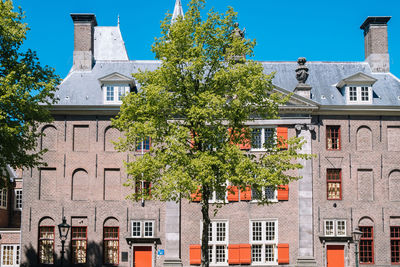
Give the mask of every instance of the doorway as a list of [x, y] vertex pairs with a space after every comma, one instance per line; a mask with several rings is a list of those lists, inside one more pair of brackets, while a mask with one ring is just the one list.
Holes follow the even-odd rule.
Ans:
[[327, 267], [344, 267], [344, 246], [342, 245], [328, 245], [327, 248]]
[[133, 254], [134, 258], [133, 263], [134, 261], [134, 267], [152, 267], [152, 247], [150, 246], [134, 246], [134, 252]]

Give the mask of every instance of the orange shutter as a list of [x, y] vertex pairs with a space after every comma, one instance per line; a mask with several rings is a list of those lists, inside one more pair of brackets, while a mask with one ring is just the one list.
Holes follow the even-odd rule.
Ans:
[[280, 185], [279, 187], [278, 185], [277, 194], [277, 199], [280, 200], [289, 200], [289, 185]]
[[195, 141], [194, 138], [194, 133], [192, 132], [189, 134], [191, 135], [190, 146], [192, 148], [194, 148]]
[[[251, 140], [246, 138], [242, 140], [244, 141], [238, 144], [239, 148], [243, 150], [247, 150], [251, 149]], [[246, 129], [242, 129], [240, 137], [243, 138], [245, 134]], [[229, 133], [230, 133], [232, 129], [230, 128], [228, 129]], [[238, 133], [234, 133], [235, 136]], [[232, 141], [231, 142], [232, 144]]]
[[289, 244], [278, 244], [278, 264], [288, 264], [289, 262]]
[[240, 264], [251, 264], [251, 245], [249, 244], [240, 244]]
[[190, 264], [193, 265], [200, 265], [201, 263], [201, 245], [190, 245], [189, 249], [190, 259]]
[[239, 245], [229, 245], [228, 248], [228, 263], [231, 264], [240, 264], [240, 250]]
[[278, 144], [278, 148], [283, 149], [287, 149], [288, 129], [287, 127], [277, 127], [277, 132]]
[[238, 187], [236, 186], [228, 186], [227, 188], [228, 192], [228, 196], [227, 198], [229, 202], [239, 201], [239, 196]]
[[199, 185], [198, 188], [195, 193], [192, 193], [191, 196], [191, 200], [194, 202], [200, 202], [201, 200], [201, 190]]
[[251, 187], [249, 186], [248, 185], [245, 189], [240, 191], [240, 199], [243, 201], [250, 201], [251, 199]]

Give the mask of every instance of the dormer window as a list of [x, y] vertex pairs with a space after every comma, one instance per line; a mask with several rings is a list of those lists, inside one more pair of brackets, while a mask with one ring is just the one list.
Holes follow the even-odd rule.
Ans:
[[127, 85], [104, 85], [103, 89], [104, 91], [104, 103], [107, 104], [121, 104], [123, 96], [124, 96], [129, 93], [130, 89], [131, 88]]
[[377, 79], [365, 74], [366, 73], [359, 72], [344, 79], [339, 82], [336, 86], [341, 92], [343, 96], [345, 96], [347, 104], [373, 104], [373, 92], [372, 87], [377, 80]]
[[347, 98], [347, 102], [351, 104], [372, 104], [372, 92], [371, 87], [367, 86], [349, 86], [347, 90], [348, 94]]
[[103, 104], [115, 105], [122, 104], [122, 98], [130, 92], [136, 88], [135, 83], [133, 79], [119, 73], [115, 72], [110, 74], [99, 79], [103, 93]]

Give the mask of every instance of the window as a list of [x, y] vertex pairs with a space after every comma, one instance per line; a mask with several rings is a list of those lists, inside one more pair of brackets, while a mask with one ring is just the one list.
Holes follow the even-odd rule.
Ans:
[[1, 189], [0, 190], [0, 208], [7, 208], [7, 189], [5, 188]]
[[340, 126], [327, 126], [326, 129], [326, 148], [329, 150], [340, 150]]
[[277, 232], [278, 234], [277, 224], [277, 220], [255, 220], [250, 222], [250, 233], [251, 253], [252, 263], [257, 264], [275, 264], [277, 260], [277, 247], [278, 239]]
[[271, 127], [267, 128], [253, 128], [252, 131], [252, 136], [251, 149], [254, 150], [262, 150], [267, 147], [275, 144], [276, 140], [276, 132], [274, 127]]
[[[146, 137], [143, 141], [139, 141], [135, 142], [137, 143], [136, 151], [140, 152], [145, 151], [149, 151], [151, 147], [151, 139], [150, 137]], [[143, 151], [142, 149], [143, 147]]]
[[132, 221], [132, 237], [143, 238], [150, 238], [154, 237], [154, 221]]
[[19, 266], [20, 262], [20, 245], [2, 245], [1, 248], [1, 266], [9, 266], [7, 267], [15, 266]]
[[360, 240], [360, 252], [359, 257], [360, 263], [362, 263], [369, 264], [374, 263], [374, 254], [373, 233], [373, 227], [371, 226], [360, 226], [359, 228], [362, 233], [363, 233]]
[[109, 104], [121, 104], [122, 102], [122, 97], [126, 95], [129, 91], [129, 86], [125, 85], [108, 85], [103, 87], [104, 93], [104, 103]]
[[214, 264], [227, 265], [228, 256], [227, 258], [228, 253], [227, 251], [228, 245], [228, 221], [211, 221], [209, 227], [209, 257], [210, 264]]
[[391, 244], [391, 263], [398, 264], [400, 263], [400, 226], [391, 226], [390, 240]]
[[348, 88], [348, 103], [353, 104], [372, 104], [372, 88], [368, 86], [351, 86], [349, 87]]
[[22, 208], [22, 189], [15, 189], [15, 202], [14, 200], [15, 205], [15, 209], [17, 210], [21, 210]]
[[84, 264], [86, 263], [87, 239], [87, 227], [85, 226], [83, 227], [73, 227], [71, 228], [72, 248], [72, 263], [75, 264]]
[[39, 263], [44, 264], [54, 264], [54, 235], [55, 237], [54, 231], [55, 227], [53, 226], [41, 226], [39, 229]]
[[209, 203], [223, 203], [225, 201], [226, 203], [226, 192], [221, 192], [217, 193], [216, 191], [213, 191], [210, 196], [209, 199]]
[[346, 220], [338, 220], [334, 219], [336, 220], [325, 220], [324, 223], [324, 235], [327, 236], [346, 236]]
[[136, 193], [139, 194], [143, 194], [140, 196], [146, 196], [151, 194], [151, 183], [146, 181], [142, 181], [144, 180], [140, 181], [136, 181], [135, 190]]
[[259, 200], [267, 200], [272, 202], [277, 201], [277, 191], [274, 187], [270, 186], [259, 188], [255, 187], [257, 186], [252, 186], [251, 190], [252, 190], [251, 196], [252, 200], [256, 201]]
[[107, 264], [116, 264], [116, 266], [119, 262], [119, 227], [104, 227], [103, 241], [104, 245], [104, 263]]
[[342, 199], [341, 180], [341, 169], [327, 169], [327, 199], [330, 200], [340, 200]]

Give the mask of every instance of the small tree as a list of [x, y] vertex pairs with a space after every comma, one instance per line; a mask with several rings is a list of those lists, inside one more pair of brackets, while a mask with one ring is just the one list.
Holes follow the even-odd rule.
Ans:
[[[54, 94], [55, 87], [60, 81], [58, 76], [54, 74], [54, 70], [46, 66], [42, 67], [39, 62], [35, 52], [29, 50], [22, 52], [20, 48], [26, 37], [26, 33], [29, 29], [25, 23], [23, 23], [24, 16], [22, 11], [15, 12], [12, 1], [8, 0], [2, 0], [0, 3], [0, 175], [7, 175], [6, 166], [8, 165], [15, 168], [32, 167], [39, 164], [44, 151], [36, 152], [27, 152], [36, 149], [37, 139], [40, 135], [37, 131], [39, 123], [51, 121], [51, 117], [48, 111], [48, 105], [54, 103], [55, 99]], [[3, 185], [6, 180], [0, 178], [0, 189]]]
[[[279, 105], [285, 104], [289, 97], [273, 93], [272, 76], [264, 74], [262, 64], [244, 58], [252, 55], [255, 41], [244, 39], [236, 23], [236, 14], [231, 7], [223, 14], [211, 10], [203, 21], [201, 13], [205, 0], [192, 0], [184, 19], [180, 17], [171, 25], [171, 16], [167, 15], [161, 26], [161, 37], [156, 40], [151, 49], [162, 63], [156, 71], [142, 71], [134, 75], [140, 87], [137, 93], [128, 95], [124, 100], [119, 114], [112, 124], [126, 134], [116, 146], [123, 151], [134, 151], [139, 143], [150, 136], [152, 144], [151, 150], [135, 161], [126, 164], [130, 178], [125, 185], [135, 189], [137, 181], [151, 182], [151, 198], [163, 201], [179, 201], [183, 198], [188, 200], [194, 192], [201, 194], [202, 230], [202, 266], [209, 267], [208, 246], [208, 233], [210, 221], [209, 198], [215, 192], [220, 195], [226, 193], [228, 184], [244, 189], [250, 185], [257, 188], [269, 186], [276, 188], [300, 177], [290, 176], [287, 171], [303, 167], [294, 160], [311, 156], [297, 153], [302, 144], [300, 139], [292, 138], [284, 145], [282, 140], [267, 142], [266, 147], [267, 152], [258, 157], [240, 150], [238, 144], [248, 142], [251, 138], [251, 132], [246, 122], [259, 118], [264, 119], [277, 118]], [[128, 197], [134, 200], [150, 198], [144, 190], [136, 190]], [[261, 203], [266, 203], [267, 199], [263, 198]], [[288, 145], [287, 149], [279, 148]]]

